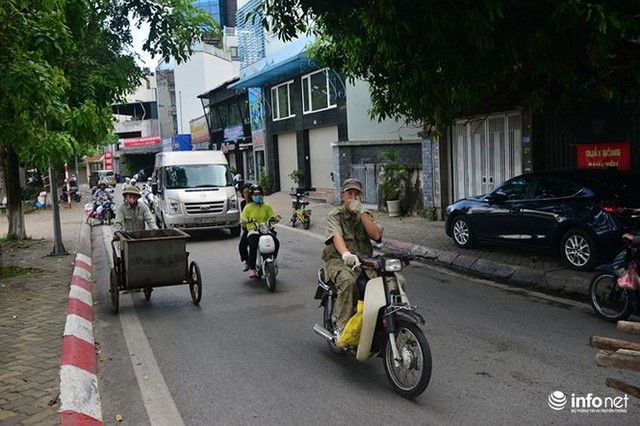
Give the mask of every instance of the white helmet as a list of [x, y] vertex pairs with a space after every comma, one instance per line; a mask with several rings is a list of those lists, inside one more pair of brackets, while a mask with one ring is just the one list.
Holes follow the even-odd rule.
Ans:
[[135, 185], [137, 181], [135, 180], [137, 179], [131, 178], [129, 182], [131, 185]]

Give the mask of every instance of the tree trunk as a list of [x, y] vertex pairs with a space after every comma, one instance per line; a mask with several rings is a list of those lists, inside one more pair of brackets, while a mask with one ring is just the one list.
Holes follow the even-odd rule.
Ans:
[[17, 155], [13, 149], [4, 145], [0, 145], [0, 154], [4, 175], [7, 199], [8, 231], [6, 237], [9, 239], [26, 239], [26, 233], [19, 175], [19, 160]]

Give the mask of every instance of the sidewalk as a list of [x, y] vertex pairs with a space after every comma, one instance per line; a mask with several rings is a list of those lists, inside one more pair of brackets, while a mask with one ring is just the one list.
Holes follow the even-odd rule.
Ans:
[[[51, 209], [25, 214], [25, 228], [30, 240], [2, 243], [2, 260], [4, 266], [13, 265], [33, 269], [30, 274], [0, 280], [0, 425], [25, 424], [60, 425], [59, 401], [61, 352], [71, 278], [73, 271], [76, 251], [78, 247], [83, 211], [81, 203], [73, 203], [70, 209], [64, 203], [59, 207], [63, 246], [69, 255], [49, 256], [54, 247], [53, 213]], [[0, 216], [0, 236], [6, 236], [8, 225], [6, 213]]]
[[[593, 273], [576, 271], [562, 265], [559, 259], [559, 254], [518, 248], [484, 245], [474, 249], [462, 249], [455, 246], [451, 239], [445, 234], [443, 221], [431, 221], [417, 216], [392, 218], [383, 212], [374, 212], [374, 217], [384, 227], [382, 251], [399, 251], [424, 256], [430, 261], [448, 268], [520, 287], [562, 295], [587, 296], [589, 283]], [[279, 192], [266, 197], [266, 201], [284, 218], [281, 224], [288, 225], [293, 211], [291, 204], [292, 197], [286, 192]], [[313, 202], [308, 206], [312, 211], [310, 232], [324, 234], [326, 227], [326, 215], [331, 205]]]
[[[71, 210], [64, 204], [60, 208], [63, 245], [70, 255], [53, 257], [49, 256], [53, 248], [53, 215], [50, 209], [25, 215], [26, 232], [32, 239], [27, 241], [5, 244], [2, 256], [4, 264], [35, 268], [31, 274], [0, 280], [0, 425], [25, 424], [60, 425], [60, 377], [61, 357], [70, 286], [76, 253], [80, 247], [87, 247], [89, 242], [80, 240], [83, 220], [83, 203], [72, 203]], [[383, 212], [375, 212], [374, 216], [384, 227], [383, 250], [398, 250], [425, 256], [431, 262], [450, 268], [518, 286], [562, 294], [585, 295], [592, 273], [580, 273], [561, 266], [557, 257], [552, 254], [509, 248], [485, 246], [472, 250], [458, 249], [444, 233], [443, 222], [432, 222], [420, 217], [391, 218]], [[283, 217], [282, 225], [287, 226], [292, 213], [291, 198], [285, 191], [265, 197], [276, 212]], [[312, 220], [309, 232], [324, 235], [326, 224], [326, 214], [332, 206], [321, 203], [311, 203]], [[5, 236], [8, 228], [7, 217], [3, 214], [0, 218], [0, 236]], [[88, 191], [84, 190], [84, 199], [88, 198]], [[87, 396], [78, 394], [79, 401]]]

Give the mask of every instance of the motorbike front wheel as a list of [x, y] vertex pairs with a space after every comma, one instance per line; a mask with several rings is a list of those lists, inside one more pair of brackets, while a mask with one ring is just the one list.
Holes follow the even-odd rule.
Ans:
[[589, 297], [592, 308], [595, 314], [605, 320], [612, 322], [616, 322], [627, 318], [631, 313], [632, 308], [627, 290], [619, 287], [617, 284], [617, 278], [612, 272], [599, 272], [592, 278], [589, 289]]
[[409, 399], [417, 397], [425, 390], [429, 383], [432, 371], [432, 358], [429, 345], [423, 332], [417, 325], [404, 321], [398, 321], [396, 325], [395, 342], [400, 358], [397, 366], [394, 361], [392, 347], [387, 337], [383, 351], [383, 361], [386, 376], [395, 391], [402, 396]]
[[267, 288], [270, 292], [274, 292], [276, 285], [276, 279], [275, 264], [272, 262], [266, 262], [264, 266], [264, 275]]
[[310, 222], [311, 220], [310, 216], [305, 216], [304, 219], [303, 224], [303, 228], [306, 230], [308, 230], [310, 226]]

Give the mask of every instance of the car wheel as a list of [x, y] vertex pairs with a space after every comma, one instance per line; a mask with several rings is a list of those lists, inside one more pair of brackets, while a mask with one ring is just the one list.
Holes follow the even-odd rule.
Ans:
[[456, 246], [463, 248], [469, 248], [473, 246], [473, 234], [469, 222], [467, 218], [463, 216], [459, 216], [454, 218], [451, 225], [451, 232], [453, 240]]
[[595, 244], [590, 236], [584, 231], [580, 229], [572, 229], [565, 233], [561, 241], [561, 258], [567, 265], [576, 270], [587, 271], [592, 269], [596, 261], [596, 253]]

